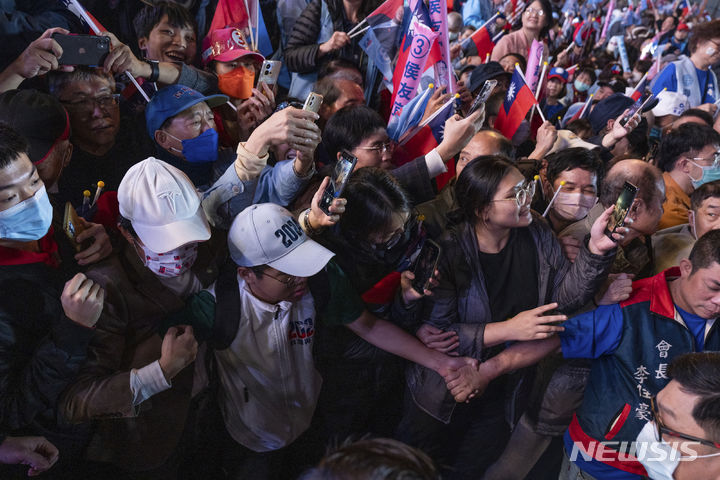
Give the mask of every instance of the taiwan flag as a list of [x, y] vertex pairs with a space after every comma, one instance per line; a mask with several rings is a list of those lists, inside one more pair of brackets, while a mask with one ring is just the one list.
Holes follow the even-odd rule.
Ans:
[[537, 104], [534, 94], [527, 85], [518, 67], [516, 65], [506, 96], [498, 114], [495, 124], [495, 129], [502, 133], [507, 138], [512, 138], [521, 123], [533, 105]]
[[472, 36], [462, 42], [462, 49], [465, 56], [478, 56], [483, 59], [494, 50], [495, 45], [486, 26], [483, 26], [475, 31]]

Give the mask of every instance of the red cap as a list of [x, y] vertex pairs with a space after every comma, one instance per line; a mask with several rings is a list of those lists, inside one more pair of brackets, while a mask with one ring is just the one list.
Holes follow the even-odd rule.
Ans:
[[206, 66], [212, 60], [224, 62], [232, 61], [245, 56], [252, 56], [254, 60], [261, 62], [265, 59], [261, 54], [250, 50], [242, 32], [239, 28], [230, 28], [213, 30], [204, 38], [201, 56], [202, 62]]
[[677, 28], [678, 31], [682, 31], [689, 30], [689, 29], [688, 25], [684, 23], [680, 23]]

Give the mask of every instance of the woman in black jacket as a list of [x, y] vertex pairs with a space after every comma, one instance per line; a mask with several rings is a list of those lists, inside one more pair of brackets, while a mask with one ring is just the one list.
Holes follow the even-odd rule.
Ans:
[[[536, 340], [548, 337], [563, 329], [557, 323], [589, 301], [604, 280], [614, 257], [615, 243], [603, 234], [611, 209], [599, 218], [575, 263], [571, 264], [565, 257], [558, 242], [547, 223], [529, 208], [535, 184], [527, 181], [510, 161], [500, 156], [482, 156], [473, 160], [464, 168], [455, 185], [455, 194], [459, 208], [455, 226], [443, 237], [439, 281], [431, 297], [426, 297], [421, 319], [434, 330], [457, 332], [459, 345], [455, 353], [483, 361], [498, 354], [508, 342]], [[467, 404], [456, 404], [442, 379], [423, 369], [410, 366], [407, 373], [407, 382], [414, 402], [409, 402], [398, 431], [400, 439], [429, 453], [438, 464], [451, 467], [445, 478], [481, 478], [483, 472], [501, 453], [508, 438], [511, 424], [523, 409], [517, 402], [519, 392], [527, 387], [529, 379], [501, 377], [491, 383], [482, 395]], [[425, 325], [418, 332], [418, 336], [429, 345], [428, 337], [422, 333]]]

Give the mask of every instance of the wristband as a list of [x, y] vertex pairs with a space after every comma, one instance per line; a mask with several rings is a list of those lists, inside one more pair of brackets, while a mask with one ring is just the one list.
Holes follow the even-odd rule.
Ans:
[[146, 58], [145, 62], [150, 65], [151, 69], [151, 73], [147, 80], [151, 82], [157, 82], [159, 78], [160, 75], [159, 62], [154, 60], [147, 60]]

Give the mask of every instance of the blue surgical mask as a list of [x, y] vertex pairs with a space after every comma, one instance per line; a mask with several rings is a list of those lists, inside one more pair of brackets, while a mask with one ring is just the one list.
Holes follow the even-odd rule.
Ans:
[[181, 142], [182, 144], [182, 151], [170, 147], [170, 149], [182, 154], [187, 161], [193, 163], [207, 163], [216, 161], [218, 156], [218, 134], [215, 129], [210, 128], [194, 138], [190, 139], [181, 140], [166, 131], [169, 136]]
[[700, 179], [695, 179], [688, 174], [691, 180], [693, 186], [696, 190], [702, 185], [716, 180], [720, 180], [720, 167], [712, 166], [702, 166], [695, 163], [696, 162], [690, 162], [702, 169], [703, 173]]
[[33, 196], [6, 210], [0, 212], [0, 238], [4, 240], [10, 240], [22, 242], [38, 240], [45, 236], [50, 228], [53, 212], [45, 187], [43, 185]]
[[573, 84], [575, 89], [576, 90], [580, 92], [584, 92], [588, 90], [591, 86], [584, 83], [583, 83], [578, 80], [574, 80]]

